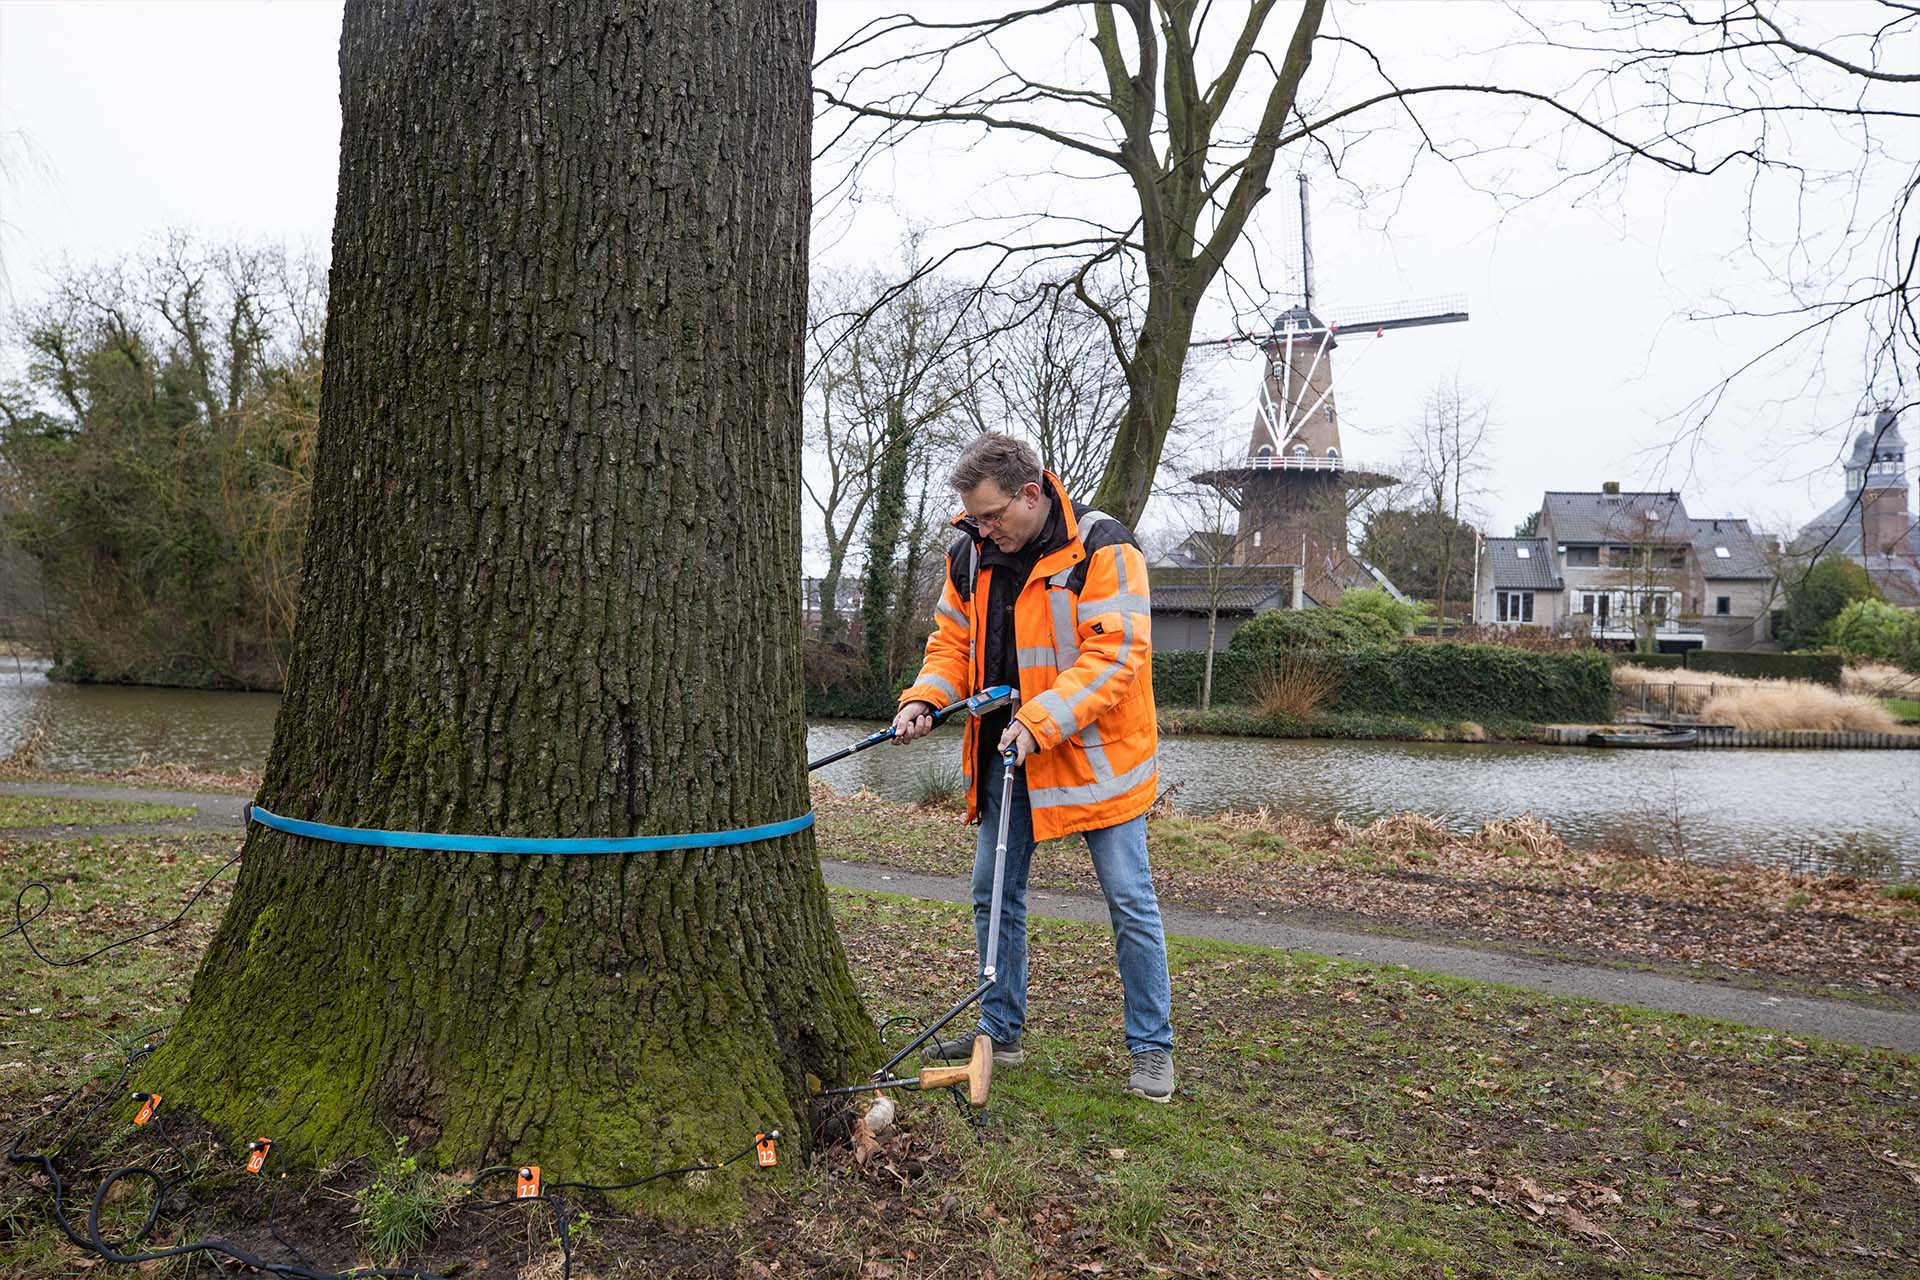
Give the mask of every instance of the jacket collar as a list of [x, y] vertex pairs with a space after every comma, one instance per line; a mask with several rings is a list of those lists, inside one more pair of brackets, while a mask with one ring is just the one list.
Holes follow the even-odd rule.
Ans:
[[[1051, 472], [1043, 471], [1043, 481], [1048, 487], [1063, 517], [1066, 536], [1064, 545], [1042, 557], [1034, 566], [1028, 582], [1049, 576], [1085, 558], [1086, 554], [1079, 535], [1078, 513], [1073, 502], [1068, 496], [1061, 481]], [[949, 523], [964, 532], [978, 544], [983, 540], [983, 534], [974, 520], [962, 509]]]

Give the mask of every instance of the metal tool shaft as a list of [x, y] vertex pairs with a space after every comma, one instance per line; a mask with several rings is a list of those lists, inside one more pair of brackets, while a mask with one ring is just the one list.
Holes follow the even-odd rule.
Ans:
[[986, 946], [982, 956], [981, 976], [988, 984], [997, 980], [998, 945], [1002, 908], [1006, 857], [1008, 849], [1011, 803], [1016, 753], [1012, 748], [1002, 753], [1003, 770], [989, 914], [989, 925]]
[[[934, 727], [938, 727], [954, 714], [963, 711], [976, 718], [1001, 706], [1018, 701], [1011, 686], [999, 685], [989, 687], [964, 700], [954, 702], [930, 714]], [[894, 727], [888, 726], [852, 744], [808, 763], [808, 772], [839, 761], [897, 736]]]

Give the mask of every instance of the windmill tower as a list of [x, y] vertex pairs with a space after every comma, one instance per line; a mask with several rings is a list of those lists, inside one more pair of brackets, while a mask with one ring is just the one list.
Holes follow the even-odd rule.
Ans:
[[1220, 490], [1239, 512], [1236, 564], [1302, 564], [1306, 594], [1319, 604], [1330, 605], [1349, 587], [1374, 585], [1374, 577], [1348, 550], [1348, 517], [1355, 495], [1395, 483], [1393, 477], [1351, 466], [1341, 445], [1332, 355], [1340, 338], [1379, 337], [1392, 330], [1466, 321], [1464, 296], [1417, 300], [1320, 316], [1314, 294], [1306, 175], [1299, 174], [1302, 276], [1300, 302], [1282, 313], [1272, 330], [1195, 343], [1194, 347], [1258, 343], [1263, 353], [1262, 383], [1244, 459], [1193, 478]]

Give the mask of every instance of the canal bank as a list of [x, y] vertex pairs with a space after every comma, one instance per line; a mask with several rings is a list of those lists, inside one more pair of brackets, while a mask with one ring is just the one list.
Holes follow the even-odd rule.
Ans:
[[[1465, 742], [1279, 738], [1169, 733], [1161, 738], [1160, 775], [1168, 806], [1188, 815], [1259, 810], [1361, 824], [1405, 813], [1425, 814], [1455, 831], [1470, 832], [1491, 819], [1526, 814], [1542, 818], [1574, 847], [1631, 846], [1703, 863], [1760, 863], [1790, 870], [1920, 882], [1920, 757], [1904, 751], [1612, 751], [1518, 741]], [[0, 663], [0, 758], [36, 737], [37, 764], [50, 772], [118, 773], [140, 764], [174, 763], [205, 773], [257, 773], [264, 765], [280, 700], [275, 695], [50, 683], [41, 668]], [[915, 743], [867, 751], [824, 772], [835, 787], [907, 802], [929, 787], [952, 787], [958, 775], [959, 734], [948, 728]], [[820, 720], [808, 725], [807, 752], [812, 759], [880, 727], [877, 721]]]

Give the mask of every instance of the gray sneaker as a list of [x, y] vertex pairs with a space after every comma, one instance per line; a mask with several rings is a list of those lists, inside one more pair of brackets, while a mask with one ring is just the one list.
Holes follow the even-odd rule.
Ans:
[[1175, 1076], [1171, 1054], [1168, 1050], [1150, 1049], [1132, 1054], [1132, 1068], [1126, 1091], [1156, 1103], [1169, 1103], [1174, 1090]]
[[[973, 1050], [974, 1041], [985, 1033], [976, 1027], [950, 1039], [936, 1039], [923, 1048], [923, 1055], [932, 1060], [948, 1062], [962, 1062], [970, 1060]], [[993, 1041], [992, 1059], [995, 1067], [1008, 1067], [1022, 1065], [1025, 1055], [1018, 1038], [1010, 1042]]]

